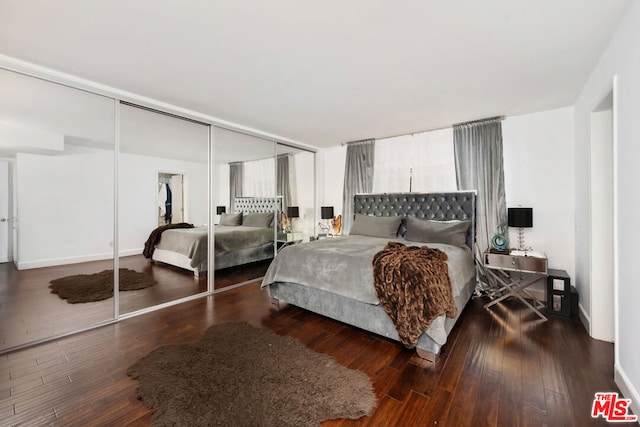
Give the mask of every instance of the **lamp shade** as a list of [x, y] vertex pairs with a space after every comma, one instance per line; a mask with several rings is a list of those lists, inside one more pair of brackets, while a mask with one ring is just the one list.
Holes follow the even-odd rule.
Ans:
[[287, 216], [290, 218], [298, 218], [299, 216], [299, 207], [297, 206], [291, 206], [287, 207]]
[[333, 219], [334, 215], [334, 210], [333, 206], [322, 206], [321, 209], [321, 219]]
[[508, 208], [508, 226], [513, 227], [517, 227], [526, 228], [533, 227], [532, 208], [527, 208], [520, 207], [516, 208]]
[[224, 206], [218, 206], [217, 205], [216, 210], [217, 215], [222, 215], [220, 214], [226, 213], [226, 207]]

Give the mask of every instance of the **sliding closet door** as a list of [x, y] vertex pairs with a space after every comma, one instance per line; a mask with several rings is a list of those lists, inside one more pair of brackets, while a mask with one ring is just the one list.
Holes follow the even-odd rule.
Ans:
[[[0, 351], [91, 327], [114, 319], [113, 277], [108, 276], [113, 267], [114, 217], [115, 100], [36, 78], [0, 69], [0, 158], [9, 171], [5, 177], [10, 190], [3, 195], [5, 203], [10, 207], [6, 237], [12, 259], [0, 264]], [[49, 288], [54, 279], [59, 279], [55, 293]], [[105, 271], [101, 276], [92, 276]]]
[[[207, 291], [207, 273], [209, 206], [209, 126], [204, 124], [122, 103], [120, 107], [120, 140], [118, 158], [118, 219], [120, 283], [119, 311], [122, 315]], [[153, 234], [158, 237], [145, 249], [145, 244]], [[160, 227], [167, 230], [160, 234], [152, 232]], [[155, 246], [164, 248], [151, 251]]]
[[[250, 283], [263, 276], [275, 254], [276, 242], [276, 231], [280, 215], [276, 212], [279, 200], [276, 196], [276, 170], [275, 157], [276, 147], [275, 142], [242, 133], [221, 128], [214, 128], [214, 157], [213, 178], [214, 184], [212, 190], [213, 204], [216, 208], [215, 234], [218, 240], [214, 252], [214, 288], [217, 290], [234, 285]], [[260, 224], [259, 216], [246, 220], [251, 213], [262, 213], [270, 211], [274, 214], [266, 234], [261, 234], [260, 227], [254, 227], [268, 224]], [[244, 239], [244, 243], [229, 234], [235, 231], [242, 233], [250, 233], [255, 231], [256, 235]], [[234, 226], [224, 221], [231, 219], [229, 215], [243, 213], [240, 225]]]
[[310, 237], [315, 235], [316, 214], [315, 201], [315, 153], [310, 151], [278, 143], [277, 148], [277, 194], [283, 198], [283, 212], [289, 216], [287, 227], [279, 230], [278, 239], [288, 245], [310, 240]]

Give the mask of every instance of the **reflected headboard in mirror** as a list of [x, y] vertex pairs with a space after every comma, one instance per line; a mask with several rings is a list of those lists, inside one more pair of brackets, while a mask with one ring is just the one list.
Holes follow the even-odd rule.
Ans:
[[239, 212], [248, 213], [263, 213], [274, 212], [278, 213], [281, 211], [282, 201], [282, 197], [278, 196], [279, 197], [236, 197], [234, 200], [234, 207], [232, 211], [235, 213]]

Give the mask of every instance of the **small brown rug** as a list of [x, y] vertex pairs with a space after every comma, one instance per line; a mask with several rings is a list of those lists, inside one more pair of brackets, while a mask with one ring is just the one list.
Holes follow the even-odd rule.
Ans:
[[[68, 303], [72, 304], [98, 301], [107, 299], [113, 296], [113, 289], [114, 273], [112, 269], [93, 274], [81, 274], [55, 279], [50, 281], [50, 288], [52, 293], [56, 294], [62, 299], [66, 299]], [[124, 291], [143, 289], [155, 285], [156, 281], [149, 275], [128, 269], [121, 268], [119, 271], [119, 290]]]
[[246, 323], [228, 323], [213, 326], [206, 331], [200, 341], [192, 344], [172, 345], [157, 348], [128, 369], [127, 375], [140, 380], [137, 392], [140, 399], [154, 410], [153, 426], [319, 426], [323, 420], [345, 418], [356, 419], [371, 413], [376, 401], [370, 380], [364, 373], [343, 367], [329, 356], [312, 351], [293, 338], [280, 336], [266, 329], [256, 328]]

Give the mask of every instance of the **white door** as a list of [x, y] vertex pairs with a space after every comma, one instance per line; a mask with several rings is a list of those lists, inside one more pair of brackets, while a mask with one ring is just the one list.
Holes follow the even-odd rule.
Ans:
[[10, 172], [9, 163], [4, 160], [0, 160], [0, 263], [8, 262], [11, 261], [10, 250], [10, 221], [10, 188], [9, 184]]

